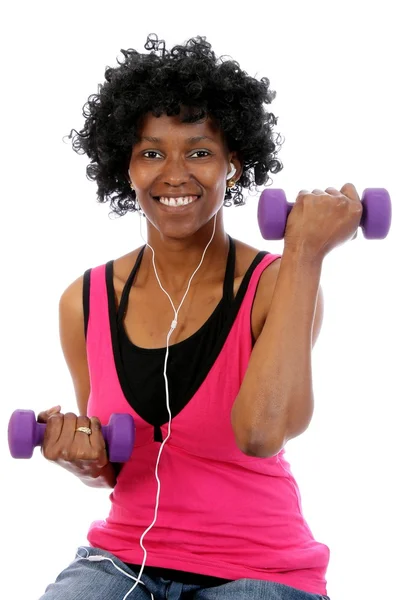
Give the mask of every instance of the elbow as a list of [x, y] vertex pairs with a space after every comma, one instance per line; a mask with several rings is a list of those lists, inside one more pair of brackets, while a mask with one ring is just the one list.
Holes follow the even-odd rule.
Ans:
[[236, 444], [240, 451], [247, 456], [258, 458], [270, 458], [276, 456], [281, 451], [284, 446], [284, 439], [271, 437], [272, 436], [264, 436], [263, 433], [259, 436], [249, 435], [240, 435], [235, 432], [235, 438]]
[[234, 406], [231, 415], [231, 422], [236, 444], [240, 451], [247, 456], [258, 458], [270, 458], [276, 455], [281, 451], [285, 444], [286, 440], [283, 429], [280, 423], [276, 426], [275, 422], [272, 426], [258, 428], [244, 422], [238, 414]]
[[247, 456], [258, 458], [271, 458], [277, 455], [283, 448], [283, 444], [261, 444], [259, 445], [255, 444], [251, 445], [249, 444], [241, 448], [242, 452]]

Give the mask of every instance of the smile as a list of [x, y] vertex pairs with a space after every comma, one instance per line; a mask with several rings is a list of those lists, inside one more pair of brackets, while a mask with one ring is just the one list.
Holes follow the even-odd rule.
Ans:
[[172, 207], [176, 208], [186, 206], [191, 204], [199, 198], [199, 196], [183, 196], [181, 197], [156, 197], [155, 199], [161, 204], [165, 206]]

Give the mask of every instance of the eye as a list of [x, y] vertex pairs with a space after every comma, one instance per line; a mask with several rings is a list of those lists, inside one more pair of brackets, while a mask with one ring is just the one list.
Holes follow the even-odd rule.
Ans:
[[209, 155], [211, 154], [207, 151], [201, 150], [197, 150], [199, 151], [195, 151], [194, 154], [199, 154], [197, 153]]
[[[149, 154], [159, 154], [159, 152], [155, 151], [146, 151], [141, 154], [147, 158], [151, 158], [145, 155]], [[210, 152], [202, 150], [198, 150], [193, 153], [193, 154], [197, 154], [199, 153], [201, 154], [210, 155]]]
[[[150, 154], [159, 154], [158, 152], [154, 151], [147, 151], [142, 154], [142, 155], [146, 157], [145, 155]], [[149, 158], [148, 156], [147, 158]]]

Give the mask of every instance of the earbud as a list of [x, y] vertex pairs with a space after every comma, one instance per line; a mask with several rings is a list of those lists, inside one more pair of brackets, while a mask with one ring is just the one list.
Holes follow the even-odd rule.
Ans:
[[236, 173], [236, 169], [233, 163], [230, 163], [231, 169], [227, 176], [227, 180], [231, 179], [234, 175]]

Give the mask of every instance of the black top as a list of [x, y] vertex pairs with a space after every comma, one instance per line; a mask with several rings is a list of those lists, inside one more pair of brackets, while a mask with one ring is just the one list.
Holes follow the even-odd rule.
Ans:
[[[208, 319], [197, 332], [185, 340], [169, 346], [167, 374], [171, 414], [175, 416], [185, 407], [199, 388], [212, 367], [226, 340], [245, 295], [253, 271], [267, 253], [263, 251], [257, 254], [246, 273], [234, 299], [235, 243], [229, 235], [229, 249], [225, 273], [222, 298]], [[165, 383], [163, 374], [166, 348], [154, 349], [139, 348], [129, 339], [124, 326], [124, 319], [127, 311], [129, 294], [141, 263], [145, 247], [140, 252], [123, 290], [118, 311], [116, 310], [115, 295], [113, 280], [113, 260], [106, 263], [106, 281], [113, 352], [119, 380], [124, 396], [136, 413], [154, 427], [154, 441], [163, 442], [160, 426], [169, 422], [169, 416], [166, 404]], [[223, 584], [231, 580], [185, 572], [147, 566], [144, 571], [154, 577], [161, 577], [165, 579], [210, 587]], [[90, 269], [84, 275], [83, 299], [84, 305], [85, 332], [87, 336], [89, 309]], [[130, 568], [139, 571], [142, 566], [129, 564]]]

